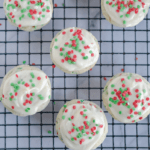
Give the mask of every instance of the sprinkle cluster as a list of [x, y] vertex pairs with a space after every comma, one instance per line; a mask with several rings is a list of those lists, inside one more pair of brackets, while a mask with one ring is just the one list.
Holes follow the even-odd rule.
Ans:
[[[79, 126], [78, 127], [74, 121], [75, 117], [74, 115], [68, 115], [71, 117], [66, 118], [66, 114], [70, 111], [67, 109], [67, 105], [64, 105], [64, 114], [62, 116], [63, 121], [64, 119], [68, 119], [69, 122], [70, 120], [72, 125], [71, 129], [69, 129], [67, 134], [71, 135], [71, 141], [78, 141], [81, 146], [85, 141], [87, 138], [87, 140], [91, 140], [96, 134], [99, 134], [100, 130], [98, 129], [103, 128], [103, 124], [97, 124], [95, 119], [93, 119], [89, 121], [88, 122], [88, 117], [87, 112], [89, 111], [86, 107], [86, 105], [84, 105], [84, 100], [80, 100], [76, 102], [79, 104], [82, 104], [82, 110], [78, 113], [83, 117], [82, 124]], [[75, 103], [72, 107], [72, 111], [75, 111], [77, 108]], [[76, 133], [76, 136], [72, 136], [75, 135], [72, 133]], [[94, 105], [90, 103], [91, 106]], [[95, 104], [94, 106], [96, 108], [97, 108]], [[101, 109], [100, 112], [102, 112]]]
[[[144, 4], [143, 0], [131, 0], [127, 1], [127, 3], [124, 2], [124, 0], [110, 0], [106, 1], [106, 4], [110, 5], [110, 7], [114, 8], [116, 11], [116, 13], [121, 13], [120, 18], [124, 18], [123, 20], [123, 24], [126, 24], [127, 23], [126, 19], [129, 18], [130, 18], [131, 14], [132, 13], [137, 14], [139, 13], [139, 9], [142, 8], [143, 8], [143, 13], [147, 12], [146, 11], [144, 8], [145, 6], [145, 2]], [[125, 12], [124, 16], [123, 14], [122, 16], [122, 12]], [[140, 2], [140, 5], [136, 3], [139, 2]]]
[[[43, 1], [50, 1], [48, 0], [37, 0], [39, 1], [33, 0], [14, 0], [16, 1], [12, 0], [8, 0], [8, 3], [7, 4], [5, 3], [6, 10], [8, 11], [7, 16], [7, 17], [13, 21], [13, 23], [16, 23], [18, 20], [21, 21], [23, 20], [26, 21], [37, 20], [38, 22], [42, 22], [45, 17], [46, 17], [46, 13], [50, 13], [50, 6], [46, 6], [45, 2]], [[19, 18], [17, 14], [17, 18], [15, 15], [16, 9], [19, 14], [20, 11], [20, 15]], [[22, 23], [17, 26], [20, 28], [24, 25]], [[24, 6], [25, 2], [27, 5], [27, 7], [23, 8], [20, 6]], [[38, 9], [33, 9], [36, 8]], [[36, 29], [36, 24], [35, 27]], [[39, 9], [40, 8], [42, 9]], [[27, 19], [28, 17], [28, 20]]]
[[[18, 101], [20, 100], [16, 98], [19, 98], [16, 96], [20, 95], [19, 92], [23, 92], [20, 90], [24, 87], [28, 88], [32, 88], [36, 87], [36, 82], [40, 82], [42, 78], [43, 77], [37, 76], [37, 78], [33, 72], [30, 72], [30, 78], [28, 82], [25, 82], [24, 79], [19, 79], [19, 75], [16, 72], [15, 77], [16, 78], [18, 79], [17, 82], [18, 83], [13, 83], [13, 82], [10, 84], [12, 90], [13, 87], [13, 90], [10, 91], [14, 91], [9, 93], [9, 101], [13, 102], [14, 101], [18, 100]], [[38, 94], [38, 95], [34, 92], [30, 93], [27, 93], [24, 97], [24, 103], [23, 101], [22, 106], [24, 106], [25, 110], [25, 112], [29, 112], [31, 109], [31, 107], [30, 107], [34, 100], [35, 99], [37, 99], [37, 96], [39, 100], [43, 100], [45, 99], [43, 95], [42, 94]], [[5, 96], [6, 95], [2, 94], [2, 100], [5, 100]], [[13, 109], [15, 109], [15, 106], [13, 105], [10, 107]], [[50, 94], [48, 98], [50, 99], [51, 95], [50, 97]], [[47, 79], [47, 76], [44, 77]]]
[[[138, 115], [138, 119], [141, 120], [144, 118], [140, 115], [142, 115], [146, 109], [147, 108], [143, 105], [147, 102], [145, 101], [149, 101], [150, 99], [149, 97], [147, 97], [144, 99], [142, 98], [142, 94], [143, 95], [147, 92], [146, 89], [141, 90], [137, 88], [133, 91], [130, 90], [130, 87], [127, 87], [126, 82], [126, 80], [131, 80], [132, 76], [132, 74], [129, 74], [127, 78], [128, 79], [122, 78], [121, 77], [120, 83], [121, 81], [121, 86], [117, 91], [115, 84], [111, 84], [112, 91], [111, 92], [111, 96], [113, 97], [109, 97], [109, 107], [112, 107], [112, 103], [119, 106], [122, 105], [125, 107], [127, 107], [129, 110], [127, 115], [127, 119], [131, 119], [132, 121], [133, 123], [138, 121], [132, 119], [135, 115]], [[136, 83], [141, 83], [143, 82], [142, 79], [138, 78], [133, 81]], [[130, 98], [130, 96], [134, 96], [135, 94], [135, 97], [133, 103], [131, 104], [129, 100]], [[123, 113], [121, 109], [118, 113], [121, 115]], [[138, 107], [141, 107], [141, 111], [137, 110]], [[148, 106], [150, 106], [150, 103], [147, 103]]]
[[[63, 31], [61, 34], [65, 36], [67, 34], [68, 34], [72, 33], [72, 37], [70, 40], [65, 42], [63, 47], [61, 47], [57, 46], [58, 39], [56, 38], [55, 40], [56, 46], [54, 46], [54, 49], [58, 49], [60, 52], [60, 56], [62, 56], [61, 62], [64, 63], [64, 62], [68, 62], [70, 64], [76, 64], [77, 60], [78, 60], [78, 56], [74, 54], [75, 51], [79, 52], [81, 56], [84, 60], [86, 60], [90, 57], [85, 55], [84, 50], [86, 51], [89, 50], [90, 56], [93, 57], [94, 57], [94, 54], [92, 50], [90, 50], [90, 46], [88, 45], [86, 45], [85, 41], [83, 39], [84, 35], [82, 34], [82, 30], [79, 29], [73, 33], [73, 29], [70, 29], [70, 33], [66, 33], [66, 31]], [[84, 48], [85, 49], [80, 49], [80, 47], [81, 43], [84, 47]], [[70, 50], [68, 51], [66, 51], [66, 47], [70, 48]]]

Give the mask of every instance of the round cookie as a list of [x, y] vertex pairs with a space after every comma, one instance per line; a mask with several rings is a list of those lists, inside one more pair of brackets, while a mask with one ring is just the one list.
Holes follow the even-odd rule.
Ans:
[[102, 97], [104, 105], [113, 118], [121, 122], [126, 123], [134, 123], [144, 119], [145, 118], [149, 115], [150, 111], [150, 84], [146, 79], [141, 76], [137, 74], [131, 73], [120, 73], [122, 74], [118, 74], [111, 78], [107, 83], [104, 89]]
[[81, 74], [85, 72], [94, 67], [97, 62], [98, 61], [100, 48], [96, 38], [89, 32], [87, 30], [75, 27], [71, 27], [63, 30], [58, 33], [52, 41], [50, 48], [50, 55], [53, 62], [56, 66], [66, 73], [73, 74]]
[[47, 106], [50, 101], [51, 95], [51, 86], [50, 81], [46, 74], [38, 68], [26, 65], [22, 65], [16, 67], [12, 69], [6, 74], [4, 78], [0, 89], [0, 93], [1, 101], [6, 108], [15, 115], [22, 116], [34, 115], [36, 113], [41, 111]]
[[40, 29], [44, 26], [49, 23], [52, 17], [53, 9], [53, 5], [52, 0], [4, 0], [4, 4], [3, 5], [5, 12], [7, 18], [9, 22], [13, 25], [18, 27], [22, 30], [28, 31], [32, 31]]
[[144, 19], [148, 12], [150, 4], [150, 1], [148, 0], [101, 0], [101, 4], [102, 12], [105, 18], [112, 24], [119, 27], [130, 27], [134, 26], [138, 24]]
[[63, 142], [64, 142], [67, 147], [74, 150], [89, 150], [96, 149], [104, 140], [108, 131], [108, 124], [105, 115], [100, 107], [94, 103], [87, 101], [76, 99], [66, 103], [60, 110], [57, 116], [56, 121], [56, 129], [59, 139]]

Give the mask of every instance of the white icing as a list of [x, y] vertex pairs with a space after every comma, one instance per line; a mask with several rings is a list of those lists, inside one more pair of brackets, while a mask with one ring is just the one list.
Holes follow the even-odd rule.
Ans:
[[[72, 27], [73, 28], [68, 28], [63, 30], [57, 35], [56, 36], [53, 41], [54, 42], [51, 46], [51, 56], [54, 61], [56, 65], [61, 66], [61, 68], [69, 71], [73, 73], [77, 73], [76, 72], [91, 66], [92, 65], [94, 65], [97, 61], [99, 57], [99, 48], [97, 40], [94, 37], [91, 33], [83, 29]], [[63, 45], [67, 42], [72, 45], [72, 41], [70, 41], [70, 39], [74, 39], [73, 36], [73, 34], [78, 30], [82, 30], [82, 32], [81, 36], [83, 39], [78, 41], [80, 45], [78, 49], [78, 50], [80, 49], [83, 51], [81, 52], [75, 50], [71, 47], [67, 46], [66, 47]], [[70, 55], [72, 59], [75, 54], [77, 56], [77, 60], [76, 60], [75, 64], [70, 64], [66, 61], [65, 60], [63, 64], [61, 60], [64, 59], [64, 55], [62, 56], [60, 56], [60, 52], [63, 52], [64, 54], [69, 51], [72, 51], [70, 50], [74, 50], [74, 53]], [[83, 59], [82, 53], [85, 53], [85, 56], [88, 56], [88, 59]], [[91, 57], [91, 55], [90, 51], [91, 51], [94, 53], [94, 57]], [[84, 46], [88, 46], [87, 45], [91, 48], [84, 49]], [[60, 51], [60, 48], [64, 48], [66, 49], [64, 51]], [[63, 32], [67, 32], [66, 33], [64, 36]], [[82, 44], [82, 42], [83, 41], [86, 43]], [[58, 46], [58, 48], [57, 49], [54, 47]], [[71, 33], [70, 30], [73, 29], [73, 30]], [[54, 40], [57, 39], [57, 41]]]
[[[113, 4], [116, 4], [118, 0], [104, 0], [104, 6], [107, 13], [111, 19], [112, 20], [120, 26], [123, 27], [131, 27], [136, 25], [143, 20], [146, 15], [148, 12], [150, 4], [150, 1], [148, 0], [141, 0], [141, 2], [138, 0], [136, 2], [133, 0], [124, 0], [124, 4], [128, 4], [129, 2], [133, 2], [132, 6], [136, 8], [137, 8], [138, 4], [140, 7], [138, 10], [138, 12], [136, 15], [135, 10], [131, 12], [129, 17], [126, 17], [126, 15], [129, 10], [129, 6], [127, 5], [124, 10], [119, 12], [119, 13], [115, 11], [118, 10], [118, 6], [116, 6], [112, 7]], [[105, 3], [108, 2], [112, 2], [112, 5], [107, 4]], [[146, 3], [145, 4], [145, 6], [144, 4], [142, 8], [142, 2]], [[126, 21], [126, 24], [123, 23], [123, 21]], [[121, 19], [120, 16], [121, 16], [123, 15], [123, 16]], [[122, 0], [119, 1], [122, 2]], [[144, 11], [146, 12], [143, 12]]]
[[[17, 0], [5, 0], [4, 7], [6, 14], [10, 20], [11, 19], [17, 26], [21, 25], [21, 27], [36, 26], [43, 25], [47, 24], [50, 20], [52, 16], [52, 7], [51, 0]], [[42, 6], [38, 5], [40, 3], [38, 2], [44, 3], [44, 7], [42, 4]], [[35, 4], [31, 3], [35, 1]], [[18, 5], [17, 7], [16, 3], [17, 1]], [[12, 5], [15, 6], [13, 9]], [[23, 19], [21, 16], [24, 15]], [[24, 12], [20, 12], [23, 10], [24, 10]], [[29, 14], [31, 15], [29, 18]], [[21, 21], [19, 18], [21, 17]], [[40, 21], [38, 20], [40, 17]], [[45, 11], [42, 10], [45, 9]], [[29, 4], [27, 3], [30, 2]], [[47, 11], [48, 9], [48, 13]], [[13, 14], [10, 14], [11, 13]]]
[[[49, 80], [47, 76], [42, 71], [32, 70], [25, 70], [19, 71], [19, 68], [18, 68], [15, 73], [6, 79], [3, 84], [3, 88], [1, 90], [2, 98], [2, 102], [6, 107], [15, 112], [15, 114], [20, 114], [24, 116], [31, 115], [35, 114], [37, 111], [41, 111], [41, 109], [44, 109], [50, 100], [51, 92]], [[12, 87], [12, 83], [18, 85], [19, 87], [20, 88], [16, 91], [14, 91], [15, 89], [13, 85]], [[24, 104], [26, 100], [30, 101], [24, 106]], [[33, 73], [34, 74], [34, 78], [29, 74]], [[30, 108], [31, 109], [27, 111], [29, 112], [24, 111], [28, 108]], [[31, 96], [27, 97], [27, 95], [28, 94]], [[28, 86], [25, 86], [27, 82]], [[40, 81], [38, 77], [42, 78], [40, 79]], [[32, 96], [29, 94], [32, 93]], [[41, 95], [41, 98], [38, 96]], [[32, 102], [32, 104], [28, 103], [31, 102]], [[30, 81], [31, 79], [32, 81], [32, 82]], [[17, 93], [17, 95], [14, 94]], [[10, 96], [13, 95], [13, 97]], [[19, 84], [17, 83], [20, 82]], [[34, 84], [33, 86], [31, 85]], [[33, 101], [32, 99], [33, 97]]]
[[[140, 75], [136, 74], [124, 73], [121, 75], [117, 75], [114, 77], [113, 77], [111, 81], [109, 81], [108, 87], [106, 86], [104, 90], [103, 96], [104, 104], [106, 100], [109, 106], [111, 104], [112, 107], [107, 106], [111, 111], [111, 112], [120, 122], [129, 123], [133, 123], [141, 120], [146, 117], [145, 114], [147, 114], [150, 110], [150, 100], [146, 100], [146, 98], [150, 98], [150, 84], [143, 78]], [[121, 88], [124, 90], [126, 88], [130, 88], [130, 93], [131, 91], [132, 95], [129, 95], [128, 100], [126, 101], [129, 106], [130, 104], [130, 108], [126, 107], [128, 106], [119, 105], [115, 104], [108, 99], [112, 98], [117, 97], [117, 100], [119, 100], [119, 97], [114, 94], [110, 93], [115, 90], [116, 88], [118, 92], [120, 87]], [[122, 87], [122, 81], [120, 80], [124, 78], [125, 80], [125, 87]], [[136, 109], [134, 103], [136, 99], [141, 101], [138, 103], [137, 104]], [[141, 79], [141, 82], [136, 82], [136, 79]], [[130, 110], [131, 108], [135, 108], [131, 114]], [[138, 97], [137, 99], [137, 94], [138, 94], [141, 93], [141, 97]], [[144, 104], [142, 106], [142, 100], [144, 100]], [[119, 114], [119, 111], [123, 112], [121, 113], [123, 114]], [[139, 113], [141, 112], [141, 114], [136, 114], [136, 112]], [[132, 119], [128, 119], [129, 115], [131, 118]], [[116, 85], [113, 87], [111, 87], [111, 85]], [[131, 75], [130, 79], [127, 78]], [[146, 108], [143, 110], [144, 106]], [[135, 90], [138, 89], [139, 91]], [[133, 115], [133, 117], [130, 116]], [[128, 94], [127, 92], [126, 94]], [[122, 95], [121, 93], [120, 95]], [[149, 106], [148, 104], [149, 102]], [[141, 117], [143, 118], [140, 118]]]
[[[75, 150], [90, 150], [94, 148], [95, 148], [95, 146], [100, 140], [104, 134], [105, 131], [107, 126], [105, 116], [102, 110], [98, 107], [94, 105], [93, 105], [89, 102], [85, 101], [85, 102], [78, 104], [78, 103], [67, 106], [65, 110], [67, 109], [69, 111], [63, 113], [62, 116], [65, 116], [65, 119], [62, 119], [60, 123], [60, 131], [57, 132], [61, 132], [63, 142], [65, 143], [68, 148]], [[84, 126], [84, 121], [89, 121], [90, 123], [89, 128], [87, 129], [85, 129], [85, 133], [83, 133], [82, 134], [82, 130], [78, 132], [76, 130], [70, 134], [67, 132], [72, 131], [73, 127], [72, 123], [74, 123], [76, 127], [79, 127]], [[77, 138], [77, 140], [72, 141], [71, 138], [76, 137], [77, 137], [78, 133], [81, 133], [83, 137]], [[92, 135], [91, 132], [92, 134], [91, 128], [92, 128], [95, 127], [97, 128], [93, 131], [95, 132], [99, 132], [98, 134]], [[89, 117], [86, 119], [80, 113], [82, 111]], [[71, 117], [74, 116], [74, 117], [71, 121], [67, 119]], [[80, 143], [81, 139], [84, 139], [84, 143], [83, 141], [81, 145]], [[84, 135], [86, 132], [90, 132], [86, 136]], [[74, 106], [77, 108], [73, 109], [73, 107]], [[92, 137], [92, 139], [89, 139], [89, 137]], [[95, 120], [95, 123], [92, 121]], [[86, 112], [83, 110], [87, 110]], [[86, 106], [85, 107], [85, 108], [82, 107]], [[97, 124], [98, 126], [95, 125]]]

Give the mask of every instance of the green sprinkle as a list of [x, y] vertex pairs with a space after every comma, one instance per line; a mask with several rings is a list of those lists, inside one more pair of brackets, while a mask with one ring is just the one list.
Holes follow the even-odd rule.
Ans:
[[93, 120], [93, 123], [95, 123], [95, 120]]
[[126, 78], [130, 79], [132, 77], [129, 76]]
[[115, 87], [114, 83], [113, 85], [112, 83], [111, 87]]
[[47, 10], [44, 8], [41, 10], [44, 12]]
[[120, 18], [123, 18], [123, 15], [120, 15]]
[[86, 122], [88, 126], [90, 126], [90, 122], [88, 121]]
[[85, 44], [85, 41], [80, 42], [83, 44]]
[[58, 49], [58, 46], [53, 47], [56, 49]]
[[30, 74], [33, 79], [35, 77], [33, 72], [30, 73]]
[[38, 18], [38, 21], [41, 21], [41, 18]]
[[23, 80], [22, 84], [24, 85], [25, 83]]
[[41, 100], [45, 99], [44, 98], [41, 94], [37, 96], [41, 99], [39, 100]]
[[123, 81], [121, 82], [125, 84], [125, 81]]
[[72, 141], [74, 141], [74, 138], [71, 138]]
[[109, 107], [112, 107], [111, 103], [110, 105], [109, 103]]
[[68, 105], [64, 105], [64, 108], [68, 107], [66, 106]]
[[132, 111], [135, 111], [135, 107], [131, 108], [134, 110]]
[[50, 9], [49, 5], [48, 7], [47, 5], [47, 9]]
[[72, 61], [70, 60], [66, 61], [70, 64], [72, 64]]
[[79, 128], [76, 128], [76, 131], [79, 132]]
[[35, 96], [35, 93], [32, 93], [32, 96]]
[[27, 6], [28, 11], [31, 7], [29, 6]]
[[92, 137], [89, 137], [89, 139], [92, 139]]
[[144, 8], [143, 12], [145, 13], [146, 11]]
[[143, 89], [143, 93], [146, 93], [146, 91], [147, 90]]
[[137, 5], [137, 8], [140, 8], [140, 5]]
[[109, 1], [106, 1], [106, 4], [109, 4]]
[[84, 112], [88, 111], [86, 110], [88, 109], [84, 109]]
[[122, 114], [122, 111], [119, 111], [119, 114]]
[[59, 39], [55, 39], [55, 42], [59, 41], [57, 40]]
[[35, 84], [34, 83], [30, 86], [35, 87]]
[[68, 118], [69, 121], [71, 121], [71, 118]]
[[129, 18], [131, 16], [128, 14], [126, 14], [126, 17]]
[[23, 61], [23, 64], [26, 64], [26, 61]]
[[25, 109], [26, 112], [28, 112], [28, 109]]
[[63, 114], [62, 119], [65, 119], [65, 116]]
[[32, 82], [34, 80], [31, 79], [28, 81]]
[[96, 134], [99, 134], [99, 131], [96, 131]]
[[61, 51], [60, 56], [63, 56], [63, 53]]
[[33, 98], [31, 96], [30, 101], [33, 101]]
[[111, 93], [112, 95], [116, 93], [114, 92], [113, 90]]
[[126, 24], [126, 21], [124, 19], [123, 24]]
[[85, 133], [85, 129], [82, 129], [81, 132], [84, 133]]
[[139, 112], [138, 111], [138, 115], [141, 115], [143, 113]]
[[48, 133], [49, 134], [53, 133], [49, 130]]
[[50, 99], [51, 98], [50, 94], [48, 98]]
[[135, 115], [130, 115], [131, 118], [135, 117], [133, 116]]
[[130, 109], [131, 108], [129, 104], [128, 106], [126, 107]]

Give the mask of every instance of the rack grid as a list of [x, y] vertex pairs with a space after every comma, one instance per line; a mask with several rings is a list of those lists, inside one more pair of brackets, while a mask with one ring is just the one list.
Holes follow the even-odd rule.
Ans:
[[[64, 144], [60, 142], [55, 131], [55, 120], [58, 112], [65, 102], [75, 98], [87, 99], [96, 103], [103, 109], [108, 120], [109, 130], [107, 137], [103, 143], [96, 149], [101, 150], [146, 150], [150, 149], [150, 133], [149, 129], [150, 127], [149, 116], [141, 122], [133, 124], [124, 124], [117, 121], [112, 118], [105, 109], [102, 103], [102, 91], [107, 81], [114, 75], [122, 71], [130, 72], [142, 74], [149, 81], [150, 73], [149, 65], [150, 53], [149, 49], [150, 43], [150, 12], [140, 24], [135, 27], [123, 29], [114, 26], [107, 22], [103, 16], [101, 10], [100, 0], [53, 0], [53, 4], [57, 4], [59, 6], [54, 5], [54, 11], [52, 21], [40, 30], [29, 33], [22, 31], [17, 28], [11, 26], [8, 22], [4, 14], [3, 7], [3, 0], [0, 0], [0, 72], [0, 83], [5, 75], [14, 66], [22, 64], [23, 59], [30, 65], [36, 64], [34, 65], [46, 72], [50, 79], [52, 84], [52, 100], [46, 109], [36, 115], [27, 117], [18, 117], [13, 115], [5, 109], [0, 102], [0, 150], [56, 150], [67, 149]], [[93, 33], [97, 38], [100, 45], [100, 59], [92, 71], [79, 75], [69, 75], [62, 72], [57, 68], [52, 68], [53, 63], [51, 61], [49, 57], [49, 45], [56, 33], [62, 29], [71, 26], [75, 26], [84, 28]], [[46, 133], [49, 130], [53, 132], [50, 134]]]

